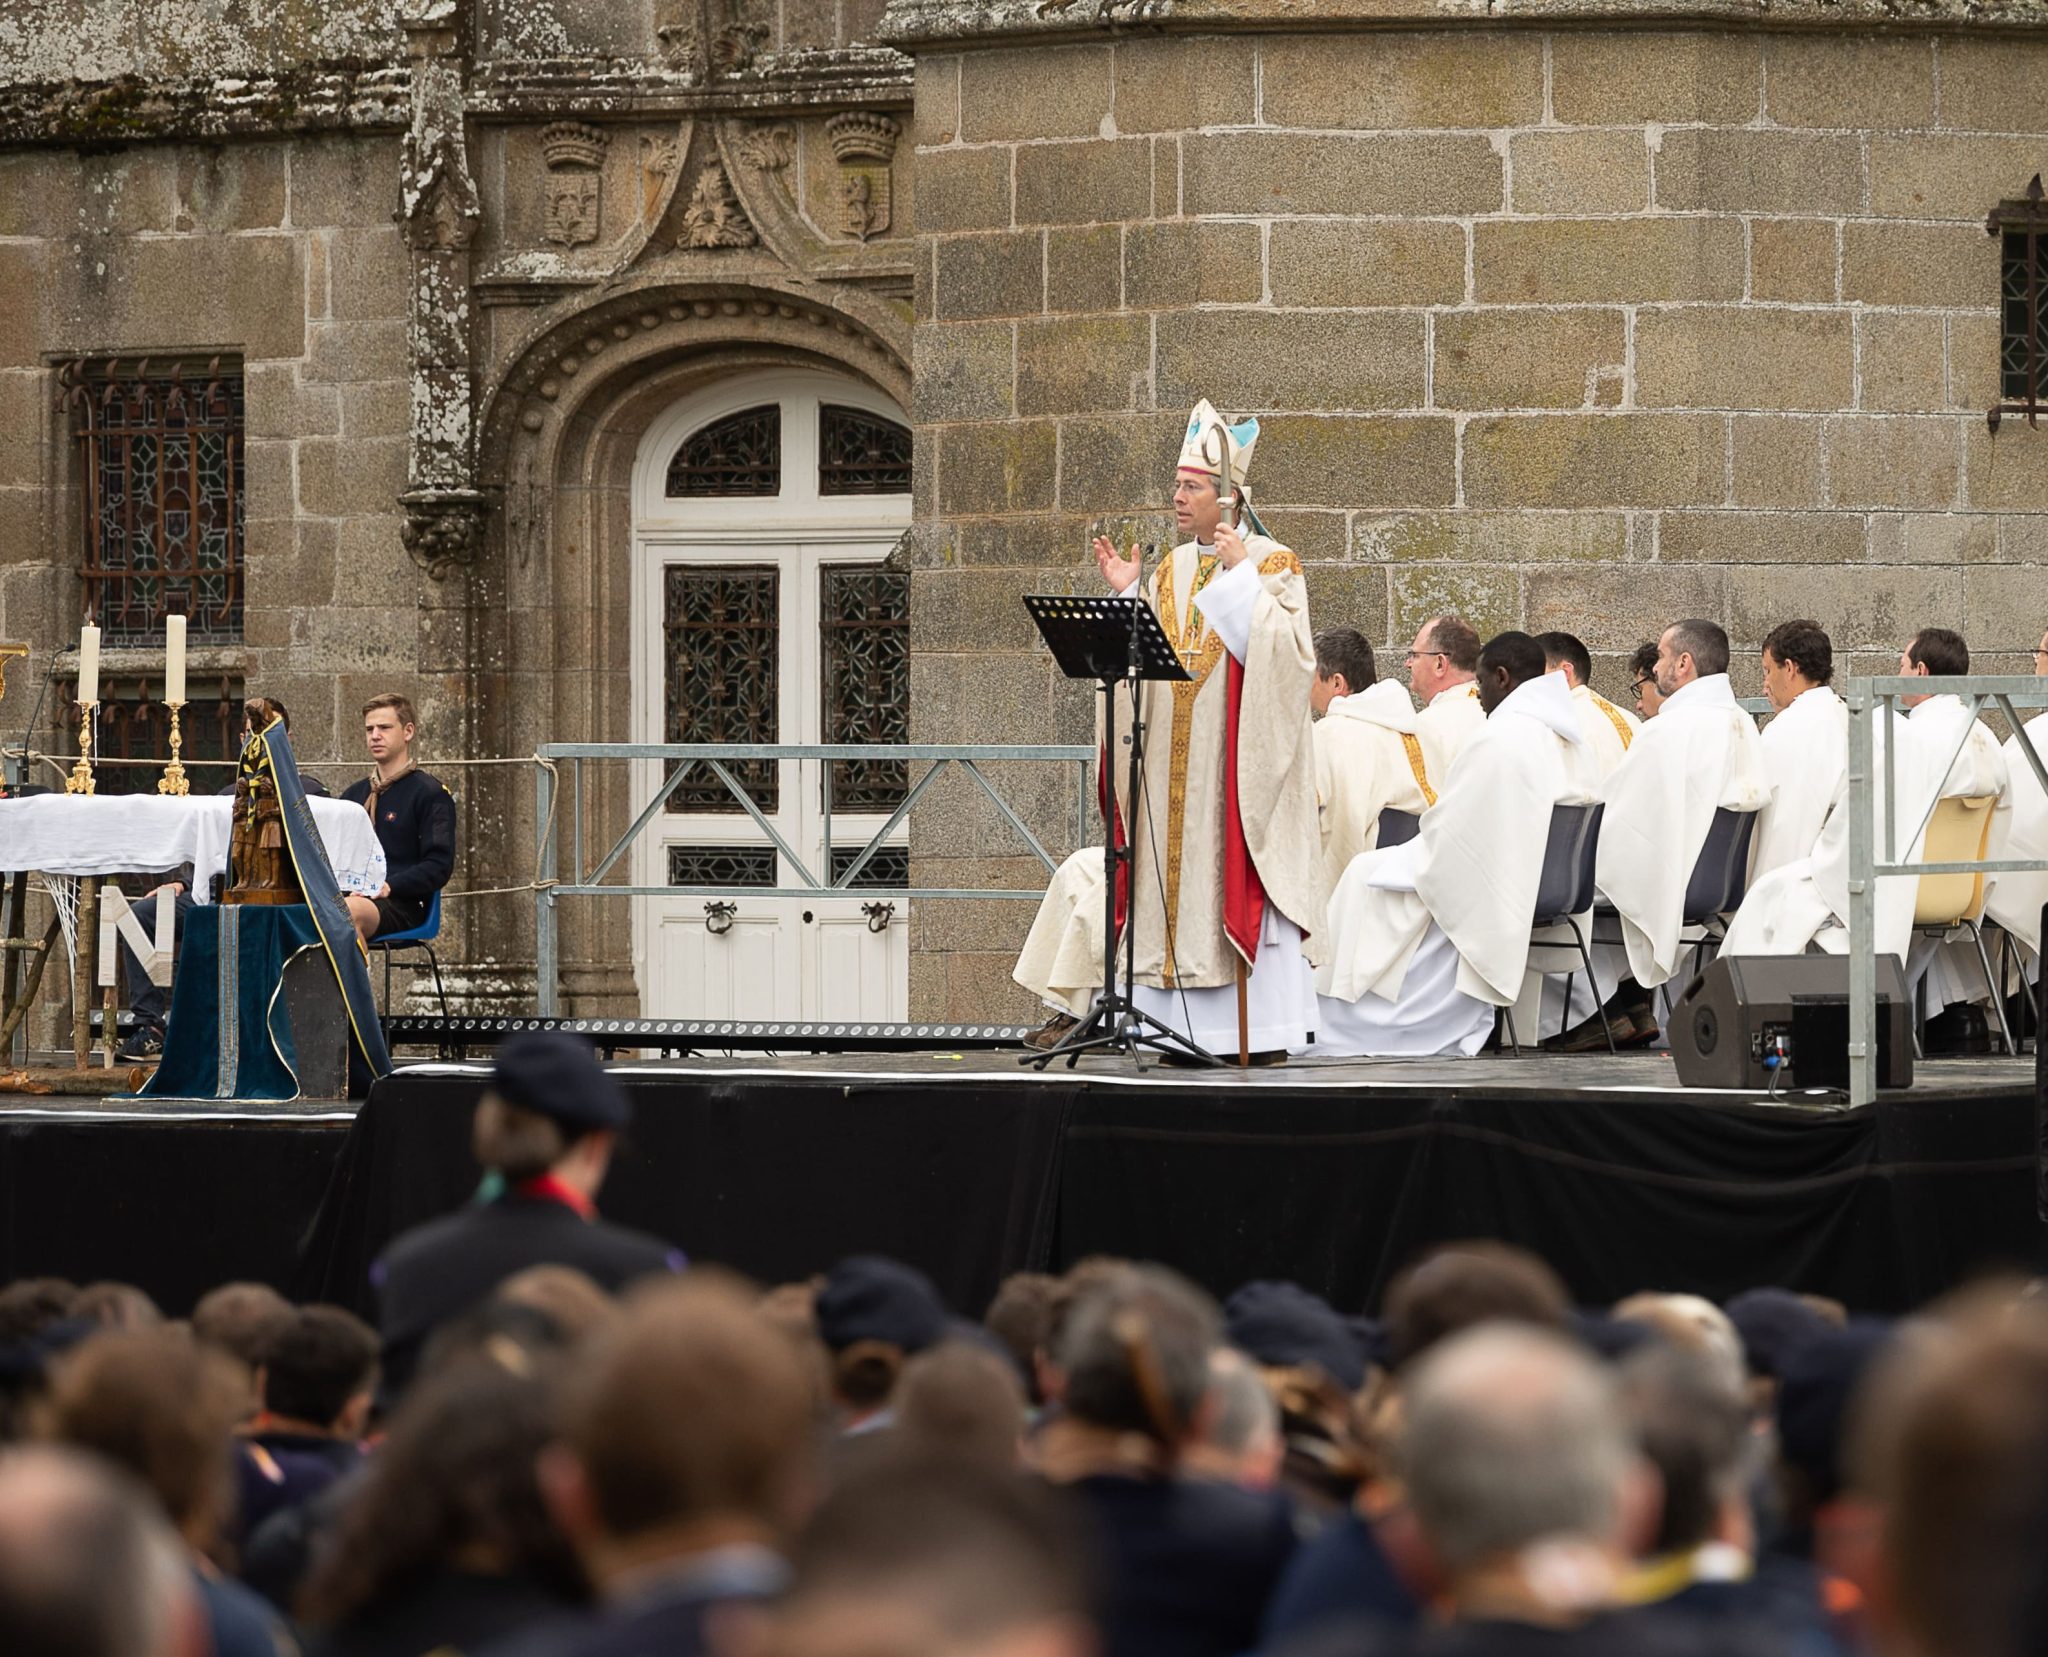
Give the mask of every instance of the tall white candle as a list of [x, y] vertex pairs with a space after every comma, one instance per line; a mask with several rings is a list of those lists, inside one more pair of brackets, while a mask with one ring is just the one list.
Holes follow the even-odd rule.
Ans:
[[96, 624], [87, 621], [81, 631], [78, 688], [78, 700], [81, 704], [92, 705], [98, 702], [98, 673], [101, 630]]
[[167, 644], [164, 699], [167, 704], [182, 705], [186, 699], [186, 642], [187, 618], [180, 613], [166, 616]]

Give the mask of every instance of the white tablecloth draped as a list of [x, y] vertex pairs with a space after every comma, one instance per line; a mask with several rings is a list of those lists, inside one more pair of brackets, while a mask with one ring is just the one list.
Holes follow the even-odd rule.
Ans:
[[[224, 872], [231, 838], [233, 799], [227, 796], [74, 796], [54, 793], [0, 801], [0, 874], [24, 870], [74, 876], [169, 872], [191, 863], [196, 872], [195, 893], [203, 902], [208, 880]], [[308, 802], [342, 891], [374, 894], [387, 878], [386, 860], [367, 813], [358, 805], [330, 798], [310, 797]]]

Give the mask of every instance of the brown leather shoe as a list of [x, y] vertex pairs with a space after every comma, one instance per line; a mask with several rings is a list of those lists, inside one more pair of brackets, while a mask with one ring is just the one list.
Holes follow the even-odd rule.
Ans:
[[1063, 1012], [1055, 1012], [1043, 1026], [1023, 1037], [1025, 1046], [1042, 1051], [1053, 1049], [1070, 1032], [1078, 1026], [1079, 1020]]

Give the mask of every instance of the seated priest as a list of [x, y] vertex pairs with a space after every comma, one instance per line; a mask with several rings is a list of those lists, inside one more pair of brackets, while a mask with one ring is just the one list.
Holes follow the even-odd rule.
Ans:
[[[171, 997], [170, 983], [154, 984], [125, 934], [117, 934], [130, 998], [132, 1029], [116, 1055], [125, 1062], [154, 1062], [162, 1057]], [[181, 877], [158, 887], [132, 905], [132, 912], [145, 935], [155, 938], [159, 905], [167, 901], [173, 905], [172, 918], [173, 969], [187, 914], [201, 898], [191, 888], [203, 885], [189, 864], [181, 872]], [[275, 699], [258, 696], [245, 701], [241, 737], [243, 742], [273, 718], [283, 719], [288, 734], [290, 718], [283, 704]], [[305, 794], [324, 797], [328, 791], [317, 779], [301, 773]], [[205, 901], [211, 901], [210, 887], [219, 871], [208, 871], [203, 884]], [[236, 785], [232, 779], [217, 793], [232, 797]]]
[[[1874, 855], [1884, 861], [1886, 775], [1895, 801], [1896, 862], [1914, 862], [1925, 857], [1925, 819], [1937, 799], [1994, 796], [2005, 787], [2005, 767], [1996, 742], [1969, 730], [1968, 705], [1952, 697], [1918, 698], [1908, 718], [1894, 721], [1889, 742], [1885, 719], [1874, 714], [1872, 807]], [[1810, 948], [1840, 955], [1848, 950], [1850, 808], [1846, 767], [1809, 857], [1782, 864], [1754, 881], [1729, 927], [1722, 950], [1729, 955], [1783, 955], [1804, 953]], [[1875, 894], [1875, 936], [1877, 952], [1909, 962], [1919, 876], [1879, 877]], [[1924, 674], [1935, 661], [1948, 673], [1958, 658], [1943, 639], [1922, 634], [1908, 650], [1906, 668]], [[1916, 646], [1927, 660], [1915, 660]]]
[[1801, 619], [1781, 623], [1767, 635], [1760, 650], [1764, 689], [1775, 713], [1760, 735], [1766, 797], [1753, 838], [1750, 879], [1753, 884], [1781, 866], [1810, 857], [1847, 771], [1847, 709], [1832, 688], [1832, 645], [1827, 633], [1816, 622]]
[[453, 798], [437, 778], [419, 768], [411, 752], [419, 726], [412, 702], [400, 693], [386, 693], [370, 699], [362, 709], [366, 747], [373, 766], [370, 775], [345, 788], [342, 798], [365, 807], [386, 857], [388, 879], [374, 899], [353, 893], [346, 896], [350, 914], [362, 939], [415, 929], [424, 922], [432, 900], [453, 875], [456, 841], [456, 810]]
[[1362, 854], [1351, 862], [1331, 900], [1324, 958], [1318, 970], [1317, 1056], [1471, 1055], [1484, 1045], [1498, 1014], [1522, 989], [1534, 909], [1554, 805], [1590, 801], [1594, 791], [1584, 751], [1583, 725], [1562, 678], [1545, 673], [1543, 648], [1527, 634], [1509, 631], [1488, 642], [1478, 659], [1477, 687], [1485, 723], [1452, 766], [1414, 841]]
[[1757, 726], [1738, 704], [1728, 677], [1729, 647], [1726, 631], [1710, 620], [1688, 619], [1667, 626], [1660, 638], [1656, 677], [1660, 703], [1656, 718], [1645, 724], [1623, 762], [1606, 782], [1596, 864], [1597, 890], [1618, 915], [1631, 978], [1641, 991], [1651, 992], [1677, 975], [1688, 951], [1683, 941], [1685, 896], [1693, 871], [1719, 810], [1754, 812], [1764, 804], [1764, 775]]
[[1656, 687], [1655, 673], [1659, 646], [1657, 641], [1647, 641], [1637, 647], [1630, 659], [1630, 681], [1639, 720], [1646, 722], [1654, 717], [1661, 702], [1661, 696]]
[[1547, 670], [1562, 675], [1579, 710], [1591, 759], [1602, 782], [1618, 767], [1641, 727], [1641, 720], [1594, 692], [1590, 686], [1592, 667], [1590, 653], [1583, 642], [1568, 632], [1554, 631], [1536, 636], [1545, 653]]
[[1318, 718], [1313, 730], [1317, 796], [1325, 883], [1332, 890], [1353, 857], [1377, 845], [1381, 811], [1392, 809], [1419, 816], [1434, 799], [1408, 690], [1396, 681], [1377, 679], [1371, 645], [1353, 628], [1333, 628], [1315, 634], [1316, 674], [1310, 701]]
[[1420, 627], [1406, 655], [1410, 686], [1422, 708], [1416, 726], [1428, 773], [1433, 779], [1446, 779], [1460, 751], [1482, 730], [1485, 718], [1474, 680], [1481, 650], [1478, 632], [1461, 616], [1445, 613]]
[[[1917, 935], [1907, 964], [1909, 983], [1925, 982], [1925, 1002], [1929, 1017], [1925, 1045], [1930, 1056], [1938, 1053], [1988, 1050], [1988, 1026], [1980, 1005], [1988, 1003], [1991, 992], [1973, 944]], [[1997, 738], [1963, 697], [1945, 694], [1900, 699], [1910, 710], [1911, 726], [1933, 745], [1937, 759], [1953, 755], [1941, 789], [1943, 798], [1995, 798], [2003, 808], [2009, 785], [2009, 770]], [[1970, 662], [1969, 646], [1959, 634], [1944, 628], [1922, 628], [1902, 652], [1899, 670], [1901, 676], [1936, 677], [1968, 675]]]
[[[1993, 828], [1993, 859], [2048, 859], [2048, 788], [2036, 771], [2017, 732], [2003, 745], [2009, 785]], [[2048, 869], [1992, 874], [1987, 888], [1986, 913], [2025, 947], [2029, 959], [2026, 973], [2030, 981], [2038, 981], [2043, 944], [2042, 929], [2043, 906], [2048, 904]], [[2023, 729], [2034, 756], [2048, 768], [2048, 711], [2029, 718]], [[2048, 635], [2044, 635], [2033, 655], [2033, 672], [2048, 681]]]

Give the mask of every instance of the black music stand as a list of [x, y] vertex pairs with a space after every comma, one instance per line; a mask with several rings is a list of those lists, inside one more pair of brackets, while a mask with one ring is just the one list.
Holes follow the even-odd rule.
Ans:
[[[1104, 765], [1110, 763], [1115, 747], [1114, 693], [1120, 682], [1191, 680], [1149, 603], [1137, 598], [1025, 594], [1024, 603], [1065, 677], [1097, 681], [1104, 704]], [[1119, 992], [1116, 980], [1116, 896], [1118, 867], [1132, 864], [1130, 844], [1118, 848], [1112, 812], [1104, 810], [1105, 934], [1102, 991], [1089, 1015], [1055, 1045], [1022, 1061], [1041, 1068], [1063, 1055], [1072, 1069], [1082, 1051], [1100, 1048], [1137, 1055], [1141, 1047], [1213, 1064], [1221, 1062], [1176, 1030], [1136, 1008], [1129, 994], [1135, 977], [1135, 924], [1126, 924], [1124, 988]], [[1134, 688], [1127, 797], [1134, 820], [1139, 811], [1145, 725], [1141, 700]]]

